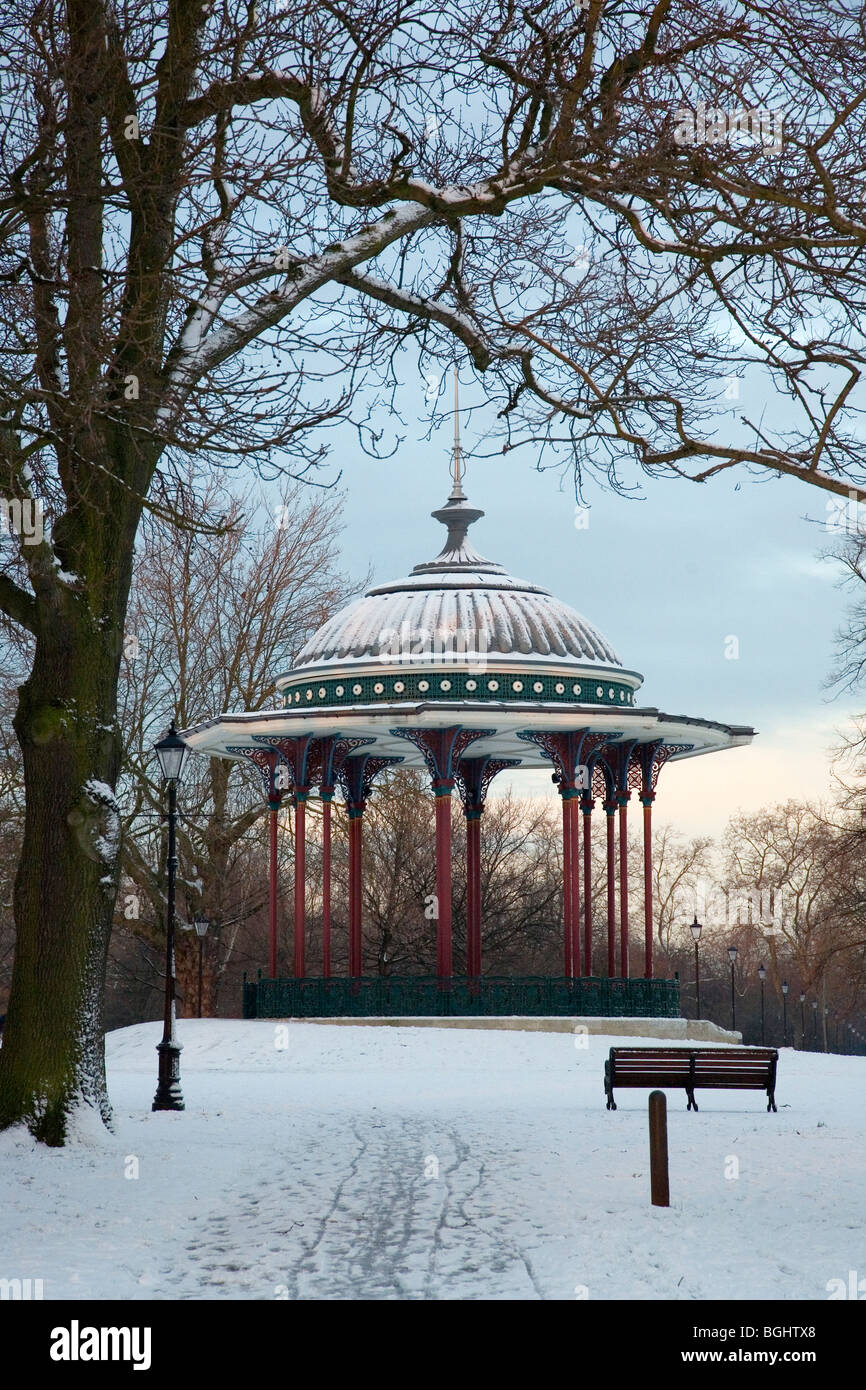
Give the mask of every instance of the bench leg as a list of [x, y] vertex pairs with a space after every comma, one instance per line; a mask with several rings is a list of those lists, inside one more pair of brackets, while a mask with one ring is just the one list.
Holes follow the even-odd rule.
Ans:
[[698, 1112], [698, 1108], [693, 1091], [688, 1091], [687, 1093], [689, 1102], [687, 1106], [687, 1111], [692, 1109], [696, 1112]]
[[607, 1103], [606, 1107], [608, 1111], [618, 1109], [614, 1100], [612, 1087], [606, 1087], [606, 1091]]
[[774, 1092], [768, 1092], [768, 1104], [767, 1108], [768, 1112], [777, 1112], [777, 1107], [775, 1101]]

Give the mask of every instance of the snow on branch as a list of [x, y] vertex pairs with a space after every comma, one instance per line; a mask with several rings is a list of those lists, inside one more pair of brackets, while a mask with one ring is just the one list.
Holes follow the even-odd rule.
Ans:
[[[371, 275], [351, 270], [339, 278], [341, 283], [361, 293], [415, 317], [437, 322], [448, 328], [467, 348], [477, 369], [483, 373], [496, 357], [506, 355], [502, 348], [494, 349], [482, 325], [464, 313], [452, 307], [412, 293]], [[515, 346], [514, 353], [521, 351], [520, 346]]]
[[214, 325], [222, 305], [244, 283], [276, 274], [273, 266], [260, 269], [254, 275], [210, 287], [209, 293], [196, 305], [166, 362], [168, 390], [156, 418], [163, 431], [176, 416], [187, 394], [202, 377], [289, 315], [300, 303], [328, 283], [337, 282], [357, 264], [371, 258], [396, 241], [435, 221], [433, 213], [416, 204], [409, 204], [390, 212], [353, 236], [292, 267], [283, 286], [262, 296], [253, 306], [235, 316], [223, 318], [215, 329]]

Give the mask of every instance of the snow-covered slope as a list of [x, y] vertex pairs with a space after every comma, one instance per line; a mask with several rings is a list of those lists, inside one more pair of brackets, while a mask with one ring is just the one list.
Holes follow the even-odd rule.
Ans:
[[185, 1113], [152, 1114], [160, 1024], [139, 1025], [110, 1035], [107, 1052], [116, 1134], [88, 1126], [67, 1151], [45, 1150], [19, 1131], [1, 1135], [3, 1276], [43, 1279], [46, 1298], [546, 1298], [828, 1298], [827, 1283], [865, 1269], [866, 1059], [782, 1052], [774, 1116], [758, 1093], [701, 1094], [699, 1115], [686, 1113], [684, 1094], [668, 1097], [672, 1208], [655, 1210], [650, 1204], [645, 1092], [620, 1092], [617, 1113], [606, 1112], [601, 1074], [611, 1038], [536, 1033], [183, 1020], [180, 1025]]

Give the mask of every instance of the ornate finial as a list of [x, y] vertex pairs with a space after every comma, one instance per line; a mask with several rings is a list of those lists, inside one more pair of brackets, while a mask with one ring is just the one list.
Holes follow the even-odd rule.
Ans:
[[458, 372], [454, 370], [455, 431], [451, 472], [453, 483], [451, 493], [443, 507], [432, 512], [433, 517], [447, 527], [447, 537], [444, 547], [435, 560], [413, 567], [413, 575], [465, 569], [482, 570], [486, 573], [504, 573], [502, 567], [487, 560], [478, 553], [467, 539], [468, 528], [475, 521], [485, 515], [483, 511], [469, 504], [462, 486], [465, 468], [460, 442], [459, 394]]
[[466, 500], [462, 485], [464, 469], [460, 440], [460, 425], [459, 384], [457, 367], [454, 371], [454, 441], [452, 462], [450, 470], [454, 485], [449, 500]]

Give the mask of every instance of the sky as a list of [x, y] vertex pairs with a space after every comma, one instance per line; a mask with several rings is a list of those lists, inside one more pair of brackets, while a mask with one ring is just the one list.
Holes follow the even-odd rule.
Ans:
[[[839, 586], [840, 568], [819, 555], [839, 539], [829, 529], [840, 503], [794, 479], [756, 479], [741, 470], [696, 486], [684, 480], [643, 479], [640, 501], [589, 484], [584, 493], [589, 512], [577, 515], [572, 478], [553, 469], [539, 473], [534, 456], [524, 451], [467, 461], [466, 494], [486, 515], [471, 530], [476, 548], [520, 577], [541, 584], [592, 622], [613, 645], [625, 666], [644, 674], [639, 700], [664, 711], [752, 726], [759, 732], [751, 746], [696, 758], [665, 769], [660, 780], [656, 817], [692, 834], [719, 834], [731, 814], [794, 798], [818, 798], [831, 794], [831, 754], [852, 715], [866, 705], [866, 694], [833, 695], [826, 682], [834, 663], [834, 637], [853, 595]], [[331, 477], [338, 471], [345, 496], [344, 566], [355, 575], [372, 569], [376, 582], [399, 577], [440, 550], [445, 532], [429, 515], [449, 494], [451, 431], [447, 426], [426, 440], [424, 386], [408, 381], [400, 403], [405, 438], [394, 458], [379, 463], [366, 456], [347, 430], [333, 450]], [[549, 779], [541, 772], [520, 774], [513, 785], [524, 794], [551, 794]], [[489, 425], [482, 408], [463, 429], [466, 452]]]

